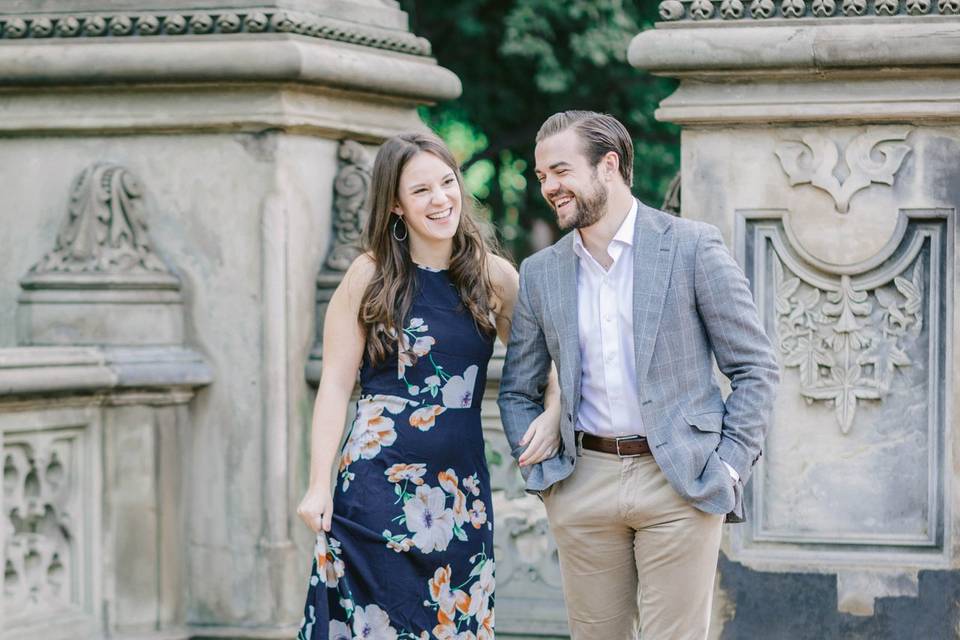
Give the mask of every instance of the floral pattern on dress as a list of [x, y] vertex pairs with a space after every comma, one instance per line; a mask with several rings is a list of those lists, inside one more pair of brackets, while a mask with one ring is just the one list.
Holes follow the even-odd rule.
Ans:
[[[467, 496], [460, 488], [456, 472], [451, 468], [437, 474], [439, 486], [426, 485], [422, 477], [426, 465], [397, 463], [387, 470], [388, 480], [395, 484], [394, 492], [397, 497], [395, 504], [402, 504], [402, 513], [392, 520], [407, 528], [407, 532], [394, 534], [389, 528], [382, 532], [387, 547], [399, 553], [416, 548], [423, 553], [446, 550], [453, 538], [465, 542], [469, 539], [464, 525], [469, 523], [476, 530], [488, 523], [485, 502], [476, 499], [469, 508]], [[473, 474], [464, 479], [469, 481], [473, 491], [479, 494], [477, 476]], [[410, 484], [417, 485], [414, 490]]]
[[344, 564], [340, 557], [340, 543], [335, 539], [321, 532], [316, 538], [314, 554], [316, 563], [318, 580], [329, 588], [337, 587], [339, 580], [344, 574]]
[[[492, 558], [487, 558], [485, 553], [481, 552], [471, 557], [471, 562], [474, 566], [466, 581], [457, 587], [452, 586], [452, 573], [450, 565], [437, 568], [429, 583], [431, 601], [424, 601], [424, 606], [434, 609], [437, 617], [437, 623], [433, 630], [434, 637], [440, 640], [493, 640], [494, 611], [493, 604], [493, 596], [495, 584], [495, 564]], [[476, 622], [477, 633], [470, 630], [462, 630], [463, 625], [469, 626], [472, 619]]]
[[348, 469], [353, 462], [363, 459], [370, 460], [377, 456], [383, 447], [388, 447], [394, 443], [397, 436], [392, 418], [384, 415], [385, 411], [395, 415], [400, 413], [408, 406], [417, 402], [398, 397], [379, 394], [362, 398], [357, 402], [357, 414], [349, 436], [342, 450], [339, 468], [342, 481], [342, 488], [345, 492], [356, 475]]
[[[396, 343], [395, 357], [377, 364], [365, 359], [360, 372], [361, 398], [356, 405], [356, 415], [341, 453], [331, 532], [318, 536], [299, 640], [377, 640], [493, 640], [494, 569], [490, 486], [482, 452], [482, 429], [479, 400], [482, 395], [484, 372], [493, 349], [493, 338], [480, 333], [446, 274], [426, 269], [419, 274], [412, 312], [400, 330], [385, 330]], [[369, 538], [369, 531], [382, 531], [382, 538]]]

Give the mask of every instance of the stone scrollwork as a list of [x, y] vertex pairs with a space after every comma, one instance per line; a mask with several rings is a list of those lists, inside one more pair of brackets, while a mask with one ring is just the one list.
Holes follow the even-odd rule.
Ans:
[[67, 435], [63, 432], [47, 432], [28, 435], [6, 434], [3, 449], [3, 496], [4, 526], [7, 531], [4, 553], [5, 564], [4, 607], [18, 617], [58, 613], [76, 603], [78, 595], [75, 591], [74, 581], [78, 527], [80, 490], [76, 482], [78, 434]]
[[780, 260], [774, 259], [775, 312], [779, 345], [785, 366], [799, 368], [800, 393], [808, 402], [825, 401], [833, 405], [842, 434], [851, 431], [858, 402], [863, 399], [883, 400], [889, 393], [897, 371], [912, 364], [907, 352], [910, 343], [918, 338], [923, 325], [924, 286], [922, 258], [918, 258], [907, 270], [890, 278], [885, 284], [869, 289], [857, 284], [846, 274], [828, 288], [807, 283], [802, 277], [787, 270]]
[[83, 171], [73, 183], [67, 215], [59, 231], [53, 251], [45, 255], [30, 271], [28, 277], [53, 273], [116, 274], [168, 274], [169, 270], [151, 248], [143, 208], [141, 183], [128, 171], [117, 165], [106, 163], [97, 163]]
[[848, 144], [844, 152], [844, 159], [850, 174], [842, 181], [836, 177], [835, 172], [839, 164], [840, 152], [836, 142], [824, 135], [813, 132], [802, 135], [799, 140], [786, 140], [777, 145], [775, 152], [792, 186], [808, 183], [827, 192], [834, 199], [836, 212], [847, 213], [852, 196], [874, 183], [892, 185], [896, 174], [912, 147], [899, 143], [907, 139], [909, 127], [877, 127], [859, 135]]
[[326, 268], [335, 271], [345, 271], [360, 252], [360, 238], [365, 219], [365, 209], [371, 176], [372, 163], [368, 153], [360, 144], [354, 141], [346, 140], [341, 143], [339, 151], [341, 167], [334, 181], [334, 213], [333, 218], [334, 242], [325, 264]]
[[[428, 41], [409, 32], [361, 25], [305, 12], [271, 10], [267, 8], [257, 8], [242, 12], [216, 12], [202, 11], [186, 13], [111, 14], [42, 15], [38, 16], [0, 15], [0, 39], [99, 37], [107, 36], [120, 37], [202, 35], [228, 35], [244, 33], [286, 33], [337, 41], [421, 56], [428, 56], [432, 53]], [[709, 4], [709, 0], [698, 0]], [[683, 12], [682, 4], [677, 2]]]

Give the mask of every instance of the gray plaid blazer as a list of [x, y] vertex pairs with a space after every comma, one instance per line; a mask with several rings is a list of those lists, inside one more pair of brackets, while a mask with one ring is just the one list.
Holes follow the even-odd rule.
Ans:
[[[759, 456], [770, 421], [778, 368], [772, 346], [760, 323], [747, 280], [725, 246], [718, 230], [707, 223], [674, 217], [639, 203], [634, 239], [634, 352], [642, 417], [654, 458], [675, 490], [703, 512], [728, 514], [727, 521], [743, 521], [742, 488]], [[543, 394], [551, 362], [556, 362], [561, 388], [561, 448], [558, 455], [524, 471], [528, 491], [539, 492], [572, 474], [576, 461], [575, 425], [580, 399], [581, 355], [579, 345], [577, 301], [577, 261], [571, 232], [555, 244], [526, 259], [520, 267], [520, 287], [498, 399], [504, 431], [516, 459], [523, 449], [517, 444], [533, 419], [542, 411]], [[721, 372], [729, 379], [732, 391], [724, 401], [714, 375], [713, 356]], [[720, 460], [729, 463], [741, 476], [736, 484]]]

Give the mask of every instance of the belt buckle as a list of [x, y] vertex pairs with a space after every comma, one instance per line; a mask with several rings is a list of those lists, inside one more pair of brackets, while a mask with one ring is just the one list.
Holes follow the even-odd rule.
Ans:
[[616, 442], [616, 451], [618, 456], [622, 458], [638, 457], [643, 454], [638, 453], [632, 454], [625, 454], [621, 453], [620, 446], [621, 441], [628, 441], [639, 440], [643, 436], [635, 435], [623, 436], [618, 436], [614, 438]]

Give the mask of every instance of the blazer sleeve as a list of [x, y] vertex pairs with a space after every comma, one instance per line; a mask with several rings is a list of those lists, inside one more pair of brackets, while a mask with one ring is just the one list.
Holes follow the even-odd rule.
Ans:
[[520, 268], [520, 288], [514, 310], [508, 347], [502, 375], [498, 400], [504, 431], [514, 457], [518, 458], [522, 451], [519, 442], [531, 423], [543, 410], [544, 394], [551, 364], [551, 360], [541, 324], [531, 303], [530, 290], [529, 261], [524, 261]]
[[720, 371], [729, 379], [732, 391], [726, 400], [720, 443], [717, 450], [721, 460], [729, 464], [739, 475], [742, 482], [746, 483], [753, 465], [760, 456], [762, 445], [771, 421], [775, 389], [779, 381], [779, 369], [773, 348], [761, 324], [746, 277], [725, 246], [719, 231], [714, 226], [706, 225], [697, 243], [695, 274], [695, 293], [697, 309], [705, 328]]

